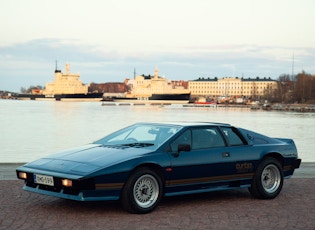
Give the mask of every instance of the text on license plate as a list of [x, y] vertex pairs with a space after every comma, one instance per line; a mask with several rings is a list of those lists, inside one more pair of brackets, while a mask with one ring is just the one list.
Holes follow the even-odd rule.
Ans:
[[34, 182], [38, 184], [48, 185], [50, 186], [54, 186], [54, 181], [52, 176], [41, 175], [39, 174], [34, 174]]

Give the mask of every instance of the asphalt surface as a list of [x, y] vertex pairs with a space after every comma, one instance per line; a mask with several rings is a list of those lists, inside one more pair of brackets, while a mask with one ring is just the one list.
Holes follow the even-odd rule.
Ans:
[[118, 202], [79, 202], [61, 199], [28, 192], [22, 190], [23, 181], [16, 179], [14, 170], [20, 164], [0, 164], [0, 229], [85, 229], [183, 229], [287, 229], [315, 229], [315, 163], [302, 163], [300, 169], [296, 170], [293, 178], [285, 180], [283, 188], [279, 196], [271, 200], [261, 200], [252, 198], [246, 189], [216, 192], [167, 198], [163, 198], [161, 203], [156, 210], [151, 213], [143, 215], [130, 214], [124, 211]]

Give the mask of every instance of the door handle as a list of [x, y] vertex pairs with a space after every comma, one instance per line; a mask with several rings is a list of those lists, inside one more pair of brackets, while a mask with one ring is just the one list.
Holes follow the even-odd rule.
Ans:
[[222, 155], [222, 157], [230, 157], [230, 153], [228, 152], [223, 152]]

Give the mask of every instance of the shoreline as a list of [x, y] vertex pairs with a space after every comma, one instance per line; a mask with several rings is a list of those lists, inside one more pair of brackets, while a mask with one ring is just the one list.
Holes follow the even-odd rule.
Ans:
[[[17, 180], [15, 169], [20, 166], [26, 163], [0, 163], [0, 180]], [[293, 178], [315, 178], [315, 162], [302, 162], [299, 169], [296, 169], [292, 177]]]

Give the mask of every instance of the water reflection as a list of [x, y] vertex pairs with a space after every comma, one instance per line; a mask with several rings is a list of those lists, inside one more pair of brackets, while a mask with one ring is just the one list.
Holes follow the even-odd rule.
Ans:
[[0, 157], [0, 162], [27, 162], [60, 150], [92, 142], [102, 137], [107, 134], [125, 126], [138, 122], [147, 121], [209, 121], [226, 123], [263, 133], [263, 134], [274, 137], [293, 138], [297, 145], [300, 156], [304, 161], [315, 161], [315, 157], [312, 152], [315, 147], [314, 137], [315, 129], [315, 113], [278, 112], [274, 111], [252, 110], [245, 108], [209, 108], [205, 107], [197, 108], [174, 106], [102, 106], [97, 102], [73, 102], [39, 101], [22, 101], [0, 100], [0, 109], [1, 133], [0, 144], [1, 148]]

